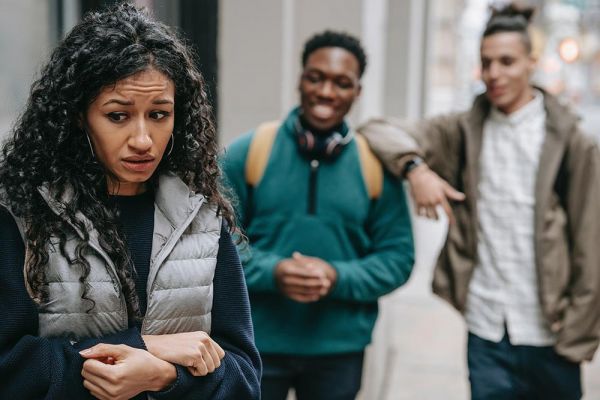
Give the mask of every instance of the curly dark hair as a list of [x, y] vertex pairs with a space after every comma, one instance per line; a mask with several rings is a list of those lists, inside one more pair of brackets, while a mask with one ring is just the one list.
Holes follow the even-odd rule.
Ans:
[[482, 36], [484, 38], [498, 33], [507, 32], [514, 32], [518, 33], [522, 36], [522, 40], [529, 54], [532, 50], [532, 43], [528, 28], [530, 22], [535, 11], [534, 7], [524, 7], [511, 3], [504, 7], [491, 9], [491, 15], [487, 23]]
[[367, 58], [363, 48], [359, 40], [353, 36], [343, 32], [337, 32], [329, 30], [324, 31], [324, 32], [316, 34], [310, 38], [305, 43], [301, 61], [303, 66], [305, 66], [310, 54], [319, 49], [325, 47], [338, 47], [347, 50], [355, 56], [359, 64], [359, 77], [362, 77], [367, 65]]
[[[85, 256], [91, 252], [88, 228], [75, 216], [78, 211], [89, 219], [98, 232], [100, 244], [115, 264], [127, 303], [130, 320], [141, 317], [127, 247], [117, 225], [117, 211], [110, 201], [106, 181], [107, 171], [95, 159], [81, 125], [81, 118], [102, 89], [136, 73], [152, 67], [169, 77], [175, 84], [174, 147], [169, 155], [162, 159], [154, 176], [168, 172], [176, 174], [195, 192], [203, 194], [218, 210], [233, 232], [235, 225], [233, 210], [219, 188], [220, 174], [215, 127], [204, 81], [194, 62], [194, 54], [182, 39], [165, 25], [152, 19], [145, 11], [125, 3], [100, 12], [89, 13], [72, 30], [53, 52], [39, 79], [33, 83], [26, 108], [14, 126], [11, 138], [5, 143], [0, 160], [0, 184], [3, 201], [17, 217], [22, 218], [27, 228], [28, 269], [27, 280], [35, 301], [46, 302], [49, 296], [44, 266], [48, 263], [48, 244], [51, 237], [58, 238], [60, 251], [70, 264], [81, 269], [80, 281], [84, 284], [82, 299], [87, 299], [90, 266]], [[70, 257], [65, 250], [66, 232], [73, 232], [68, 224], [74, 224], [86, 236]], [[51, 211], [37, 190], [42, 186], [48, 186], [65, 211], [61, 218]], [[67, 191], [71, 200], [65, 200]]]

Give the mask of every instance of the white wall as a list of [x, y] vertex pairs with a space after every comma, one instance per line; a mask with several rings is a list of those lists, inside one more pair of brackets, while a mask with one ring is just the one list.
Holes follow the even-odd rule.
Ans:
[[25, 104], [31, 84], [38, 71], [49, 52], [51, 30], [49, 24], [49, 2], [34, 0], [1, 0], [0, 5], [0, 127], [0, 139], [4, 138], [15, 119]]
[[350, 116], [351, 122], [357, 123], [370, 116], [386, 114], [418, 116], [421, 100], [424, 35], [420, 33], [423, 29], [427, 0], [257, 0], [250, 2], [242, 0], [222, 0], [220, 4], [219, 83], [219, 126], [221, 142], [225, 145], [242, 133], [254, 128], [261, 122], [283, 117], [298, 100], [297, 85], [301, 67], [300, 57], [304, 42], [315, 33], [328, 29], [345, 31], [361, 39], [369, 58], [367, 69], [364, 77], [362, 98], [354, 106]]

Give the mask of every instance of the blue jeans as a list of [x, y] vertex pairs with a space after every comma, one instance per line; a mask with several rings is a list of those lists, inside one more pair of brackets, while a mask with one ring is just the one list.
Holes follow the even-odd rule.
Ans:
[[511, 344], [506, 333], [500, 343], [490, 342], [469, 332], [468, 339], [468, 356], [469, 378], [471, 386], [471, 400], [516, 400], [520, 399], [535, 400], [573, 400], [580, 399], [582, 395], [580, 365], [569, 361], [557, 354], [552, 347], [518, 346]]
[[297, 400], [353, 400], [360, 389], [364, 352], [346, 354], [319, 356], [262, 355], [263, 367], [263, 372], [261, 384], [262, 400], [286, 400], [290, 388], [294, 388]]

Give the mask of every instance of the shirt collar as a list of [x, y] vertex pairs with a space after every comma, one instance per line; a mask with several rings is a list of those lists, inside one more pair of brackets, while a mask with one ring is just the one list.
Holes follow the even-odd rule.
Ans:
[[544, 97], [542, 92], [534, 88], [533, 93], [533, 99], [516, 111], [508, 115], [502, 112], [495, 107], [492, 107], [490, 114], [490, 119], [502, 123], [507, 123], [513, 125], [517, 125], [538, 116], [543, 115], [544, 111]]

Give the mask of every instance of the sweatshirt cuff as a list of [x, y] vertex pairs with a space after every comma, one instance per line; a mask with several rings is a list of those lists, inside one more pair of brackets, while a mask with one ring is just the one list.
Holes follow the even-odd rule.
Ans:
[[154, 392], [148, 392], [151, 398], [162, 399], [167, 399], [171, 398], [176, 399], [184, 397], [185, 393], [181, 388], [181, 377], [184, 372], [184, 367], [178, 365], [174, 365], [176, 369], [176, 379], [168, 386], [164, 389], [160, 391]]
[[334, 285], [329, 295], [333, 298], [345, 298], [344, 288], [346, 284], [348, 274], [347, 269], [347, 264], [342, 261], [334, 261], [329, 264], [336, 270], [336, 280]]

